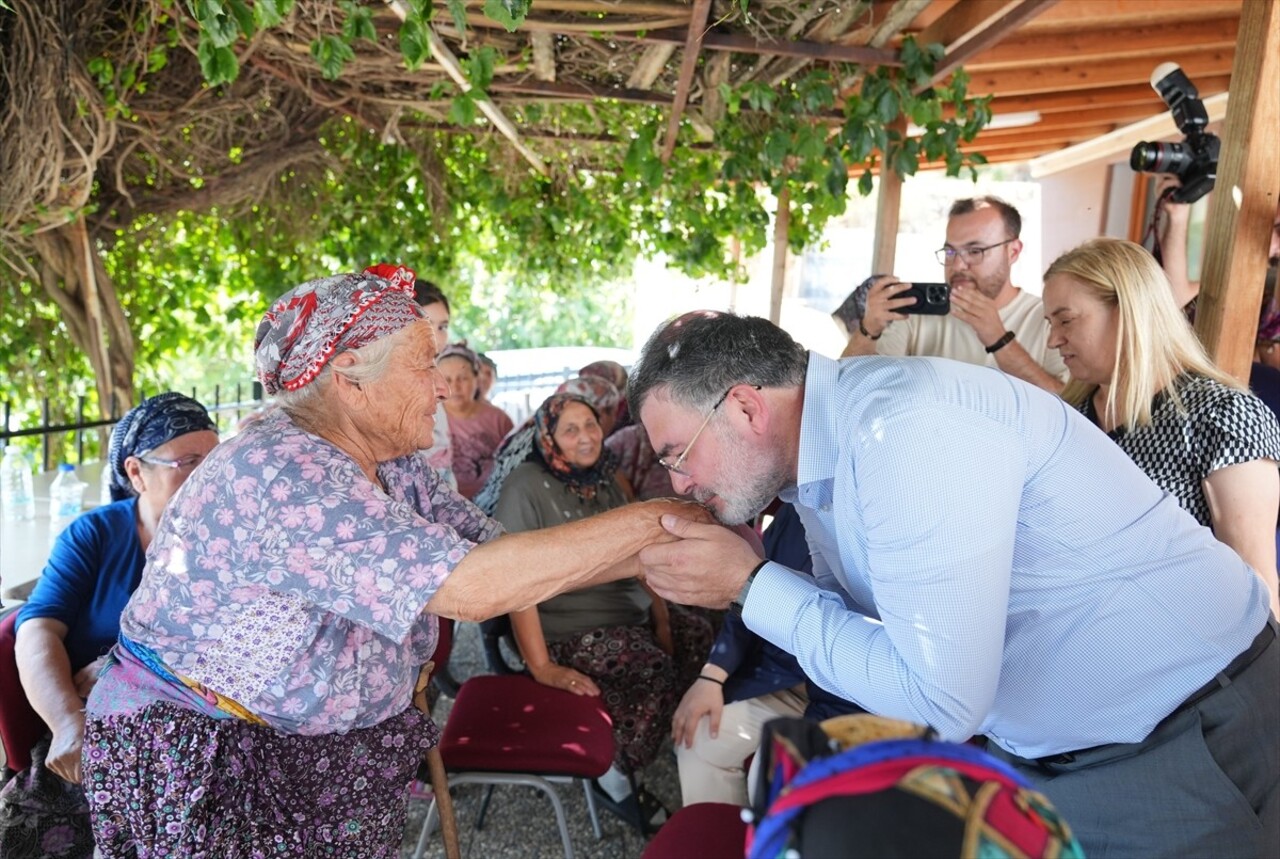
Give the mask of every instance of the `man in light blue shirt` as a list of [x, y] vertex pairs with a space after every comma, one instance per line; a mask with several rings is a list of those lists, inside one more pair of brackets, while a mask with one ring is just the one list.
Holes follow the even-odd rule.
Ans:
[[860, 358], [838, 363], [806, 352], [784, 332], [762, 319], [699, 311], [679, 318], [653, 334], [631, 378], [628, 394], [677, 490], [703, 501], [726, 523], [743, 522], [777, 494], [796, 505], [810, 538], [816, 581], [756, 558], [744, 541], [724, 529], [672, 519], [663, 524], [681, 540], [648, 548], [640, 556], [649, 585], [665, 597], [686, 604], [724, 606], [737, 598], [749, 628], [796, 655], [806, 674], [829, 691], [879, 714], [929, 724], [950, 741], [981, 734], [1053, 800], [1091, 855], [1271, 855], [1280, 833], [1280, 654], [1260, 577], [1149, 481], [1119, 448], [1057, 397], [994, 370], [933, 358]]

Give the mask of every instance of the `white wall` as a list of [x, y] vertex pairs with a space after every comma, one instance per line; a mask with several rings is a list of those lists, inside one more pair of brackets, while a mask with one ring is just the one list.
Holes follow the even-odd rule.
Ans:
[[[1106, 234], [1108, 216], [1107, 183], [1109, 164], [1096, 162], [1040, 179], [1042, 194], [1042, 255], [1043, 265], [1036, 279], [1060, 255], [1087, 240]], [[1122, 213], [1112, 212], [1112, 224], [1116, 223], [1115, 216], [1119, 213], [1122, 237], [1128, 221], [1128, 190], [1124, 189], [1123, 198], [1125, 202]]]

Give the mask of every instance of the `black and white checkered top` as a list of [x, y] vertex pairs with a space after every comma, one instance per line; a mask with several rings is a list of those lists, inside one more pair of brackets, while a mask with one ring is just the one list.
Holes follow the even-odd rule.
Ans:
[[[1153, 403], [1152, 422], [1129, 433], [1122, 427], [1108, 434], [1159, 487], [1175, 496], [1181, 505], [1205, 526], [1211, 526], [1210, 510], [1201, 482], [1212, 472], [1230, 465], [1262, 459], [1280, 460], [1280, 424], [1267, 406], [1253, 394], [1231, 388], [1207, 377], [1186, 374], [1176, 382], [1188, 414], [1181, 416], [1168, 396], [1159, 393]], [[1100, 421], [1089, 396], [1079, 410], [1097, 425]]]

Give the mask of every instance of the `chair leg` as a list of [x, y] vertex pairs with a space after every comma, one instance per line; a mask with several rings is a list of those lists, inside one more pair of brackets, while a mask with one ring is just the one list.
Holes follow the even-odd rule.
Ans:
[[418, 851], [414, 855], [420, 859], [425, 846], [425, 839], [429, 833], [434, 811], [438, 808], [441, 821], [441, 830], [447, 859], [461, 859], [459, 834], [455, 812], [449, 790], [448, 780], [439, 748], [435, 747], [428, 750], [426, 757], [434, 796], [431, 808], [419, 839]]
[[591, 784], [589, 780], [585, 779], [576, 779], [583, 787], [587, 805], [595, 836], [597, 841], [602, 840], [602, 832], [597, 811], [595, 800], [591, 788]]
[[[565, 811], [561, 800], [551, 782], [546, 778], [530, 774], [502, 773], [477, 773], [463, 772], [454, 774], [451, 779], [454, 786], [476, 783], [488, 785], [500, 784], [529, 786], [543, 792], [551, 801], [560, 833], [566, 859], [575, 859]], [[559, 780], [568, 781], [561, 776]]]
[[482, 830], [485, 819], [490, 802], [496, 786], [490, 783], [487, 788], [478, 811], [477, 818], [474, 824], [474, 829], [478, 831]]

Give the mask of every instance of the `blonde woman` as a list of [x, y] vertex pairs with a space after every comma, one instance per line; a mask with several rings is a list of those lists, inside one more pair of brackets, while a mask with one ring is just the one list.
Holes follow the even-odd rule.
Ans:
[[1072, 377], [1061, 395], [1107, 433], [1157, 485], [1177, 498], [1182, 506], [1251, 565], [1268, 587], [1273, 613], [1278, 613], [1275, 529], [1280, 498], [1280, 426], [1271, 411], [1241, 383], [1214, 366], [1176, 305], [1164, 272], [1145, 248], [1128, 241], [1100, 237], [1060, 256], [1045, 273], [1044, 303], [1051, 330], [1049, 346], [1058, 349]]

